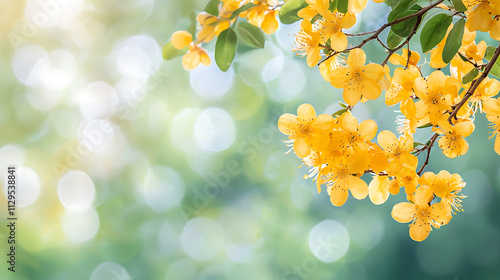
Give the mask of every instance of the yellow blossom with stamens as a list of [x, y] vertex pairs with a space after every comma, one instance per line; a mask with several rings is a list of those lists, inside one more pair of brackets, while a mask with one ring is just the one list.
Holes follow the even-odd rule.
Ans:
[[377, 125], [375, 121], [371, 120], [366, 120], [358, 124], [358, 122], [354, 116], [352, 116], [350, 112], [345, 112], [339, 119], [338, 121], [340, 128], [343, 132], [337, 141], [340, 143], [342, 152], [352, 155], [352, 154], [359, 153], [368, 156], [369, 144], [365, 142], [372, 140], [376, 135], [377, 129]]
[[463, 0], [464, 5], [467, 7], [467, 17], [466, 26], [468, 30], [473, 31], [477, 31], [488, 32], [493, 22], [492, 16], [500, 14], [500, 5], [497, 1], [483, 0]]
[[414, 203], [406, 202], [399, 203], [394, 206], [391, 213], [393, 218], [400, 223], [407, 223], [411, 221], [409, 233], [411, 238], [416, 241], [422, 241], [426, 239], [432, 229], [431, 225], [437, 228], [448, 223], [451, 218], [451, 213], [444, 202], [430, 204], [433, 198], [433, 193], [430, 187], [426, 185], [421, 185], [417, 189], [412, 197]]
[[246, 17], [249, 23], [261, 28], [266, 34], [270, 34], [274, 33], [277, 29], [279, 24], [276, 18], [278, 10], [273, 8], [279, 4], [279, 2], [275, 0], [268, 0], [266, 1], [262, 1], [256, 2], [257, 5], [241, 13], [239, 17]]
[[415, 169], [418, 163], [418, 158], [410, 153], [413, 151], [413, 138], [409, 135], [401, 135], [398, 139], [391, 131], [385, 130], [378, 134], [377, 141], [381, 148], [384, 150], [389, 161], [388, 169], [389, 173], [396, 175], [403, 170], [404, 167]]
[[330, 82], [330, 76], [332, 71], [337, 68], [345, 66], [346, 61], [345, 57], [343, 53], [339, 53], [331, 56], [319, 65], [319, 70], [322, 77], [328, 82]]
[[372, 63], [365, 65], [366, 60], [366, 56], [363, 50], [359, 48], [357, 48], [350, 51], [347, 60], [347, 66], [338, 68], [331, 72], [330, 80], [332, 85], [337, 88], [344, 88], [343, 93], [343, 98], [349, 105], [353, 106], [359, 102], [362, 96], [370, 100], [378, 98], [381, 93], [381, 87], [378, 82], [382, 80], [384, 76], [384, 68], [378, 64]]
[[330, 46], [334, 51], [339, 52], [345, 50], [348, 44], [348, 40], [346, 35], [342, 31], [342, 29], [347, 29], [352, 27], [356, 23], [356, 19], [355, 15], [349, 12], [345, 14], [340, 13], [336, 11], [331, 11], [327, 10], [321, 13], [322, 19], [318, 21], [319, 29], [321, 29], [324, 37], [330, 40]]
[[306, 166], [310, 167], [310, 171], [309, 174], [304, 176], [305, 179], [314, 177], [313, 181], [316, 181], [316, 184], [318, 193], [321, 193], [322, 176], [325, 175], [324, 169], [328, 164], [328, 158], [324, 153], [320, 152], [312, 151], [309, 155], [303, 159]]
[[328, 174], [324, 180], [328, 182], [327, 187], [328, 194], [330, 195], [330, 199], [333, 205], [338, 206], [342, 206], [346, 201], [348, 197], [348, 191], [350, 191], [353, 197], [357, 199], [363, 199], [367, 196], [369, 192], [367, 184], [360, 178], [352, 174], [362, 173], [367, 168], [369, 159], [362, 155], [355, 154], [351, 157], [341, 157], [334, 161], [329, 163], [327, 167], [327, 172]]
[[441, 136], [438, 140], [439, 147], [442, 149], [444, 155], [450, 158], [454, 158], [464, 154], [468, 151], [469, 146], [464, 138], [470, 135], [474, 130], [474, 123], [469, 119], [458, 119], [452, 126], [446, 119], [442, 118], [438, 123], [439, 127], [434, 127], [433, 131], [437, 132]]
[[459, 194], [465, 186], [465, 182], [464, 182], [459, 174], [455, 174], [451, 175], [447, 170], [443, 170], [434, 176], [431, 187], [432, 190], [436, 196], [441, 198], [441, 202], [447, 205], [451, 212], [455, 214], [455, 210], [456, 212], [463, 211], [461, 203], [463, 198], [467, 197]]
[[329, 142], [329, 133], [334, 125], [334, 120], [332, 116], [327, 114], [316, 115], [314, 108], [309, 104], [303, 104], [297, 108], [297, 116], [287, 113], [283, 114], [278, 121], [278, 127], [281, 132], [289, 136], [293, 143], [293, 149], [298, 157], [303, 158], [310, 154], [312, 148], [318, 151], [326, 147]]
[[500, 99], [496, 98], [489, 98], [483, 102], [483, 109], [486, 114], [487, 118], [491, 123], [490, 123], [489, 127], [493, 129], [492, 134], [489, 138], [496, 137], [494, 147], [495, 152], [500, 155]]
[[414, 95], [414, 82], [420, 75], [418, 68], [412, 67], [409, 69], [404, 69], [400, 67], [395, 69], [390, 88], [386, 91], [385, 96], [385, 103], [388, 105], [394, 105], [400, 102], [409, 98]]
[[428, 115], [432, 125], [437, 125], [440, 119], [444, 118], [443, 112], [447, 111], [458, 96], [458, 91], [460, 88], [460, 83], [456, 78], [445, 76], [443, 72], [439, 70], [432, 72], [426, 80], [422, 77], [417, 78], [415, 81], [415, 95], [421, 99], [415, 104], [417, 109], [416, 118], [421, 119]]
[[314, 29], [310, 21], [306, 20], [301, 21], [301, 30], [296, 34], [295, 43], [296, 47], [293, 51], [300, 51], [302, 56], [307, 55], [307, 63], [309, 67], [313, 67], [317, 64], [321, 57], [319, 52], [323, 49], [320, 45], [324, 43], [324, 40], [318, 30]]

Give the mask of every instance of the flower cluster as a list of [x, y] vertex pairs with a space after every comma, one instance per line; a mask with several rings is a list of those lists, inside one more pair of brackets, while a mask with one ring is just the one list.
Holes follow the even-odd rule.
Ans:
[[[207, 65], [211, 60], [200, 45], [218, 36], [215, 60], [224, 72], [234, 58], [236, 39], [228, 41], [233, 51], [218, 61], [217, 48], [226, 43], [221, 32], [232, 31], [231, 26], [238, 17], [247, 19], [245, 32], [252, 35], [250, 45], [263, 47], [258, 28], [270, 35], [278, 28], [277, 14], [285, 25], [300, 20], [300, 29], [295, 35], [295, 53], [304, 57], [309, 68], [318, 66], [321, 76], [334, 87], [342, 90], [343, 109], [331, 115], [325, 114], [317, 115], [312, 105], [304, 104], [298, 107], [296, 115], [286, 113], [279, 118], [278, 128], [290, 138], [285, 141], [310, 170], [308, 178], [314, 178], [319, 193], [325, 187], [334, 206], [343, 206], [350, 194], [357, 199], [369, 198], [375, 205], [385, 203], [391, 194], [396, 196], [403, 187], [408, 201], [396, 204], [392, 212], [393, 219], [403, 223], [411, 222], [410, 237], [417, 241], [425, 240], [433, 227], [438, 228], [448, 223], [454, 214], [462, 210], [461, 201], [466, 197], [460, 194], [465, 185], [460, 175], [443, 170], [436, 174], [424, 171], [428, 164], [431, 150], [436, 143], [446, 157], [455, 158], [466, 154], [470, 148], [466, 138], [472, 134], [475, 128], [474, 120], [477, 113], [484, 113], [489, 121], [495, 141], [494, 150], [500, 155], [500, 100], [497, 96], [500, 89], [500, 82], [491, 76], [500, 77], [500, 47], [488, 46], [487, 41], [476, 41], [476, 31], [487, 32], [493, 40], [500, 40], [500, 0], [454, 0], [445, 5], [443, 0], [435, 0], [425, 6], [419, 1], [386, 1], [391, 8], [386, 23], [376, 30], [355, 34], [345, 32], [355, 26], [361, 12], [367, 7], [367, 0], [291, 0], [285, 1], [211, 0], [218, 5], [216, 13], [201, 12], [197, 17], [198, 31], [196, 38], [186, 31], [178, 31], [172, 36], [171, 43], [177, 49], [189, 48], [183, 59], [183, 66], [190, 71], [201, 63]], [[387, 106], [397, 109], [402, 115], [396, 120], [399, 124], [397, 135], [387, 130], [377, 133], [378, 125], [372, 120], [358, 122], [351, 112], [357, 103], [383, 98]], [[363, 49], [369, 41], [380, 43], [387, 54], [382, 63], [371, 63]], [[433, 134], [426, 143], [414, 142], [414, 135], [426, 127]], [[419, 33], [422, 53], [411, 50], [410, 41]], [[361, 178], [365, 173], [373, 176], [369, 184]], [[379, 38], [389, 30], [387, 39]], [[379, 4], [385, 0], [372, 0]], [[239, 38], [249, 37], [242, 33]], [[438, 13], [429, 13], [434, 8]]]
[[279, 2], [276, 0], [262, 0], [258, 1], [246, 0], [222, 0], [216, 5], [217, 15], [212, 15], [205, 11], [200, 13], [196, 16], [196, 20], [199, 30], [196, 35], [196, 40], [193, 41], [193, 34], [186, 31], [177, 31], [172, 36], [172, 41], [173, 45], [176, 49], [180, 50], [188, 46], [189, 48], [188, 52], [184, 55], [182, 63], [184, 68], [189, 71], [198, 67], [200, 63], [206, 66], [210, 65], [211, 61], [206, 52], [201, 46], [204, 43], [210, 42], [214, 37], [219, 35], [233, 24], [238, 16], [246, 19], [251, 24], [262, 29], [267, 34], [273, 34], [277, 29], [279, 24], [276, 18], [278, 11]]
[[[435, 69], [427, 76], [421, 71], [420, 54], [402, 46], [402, 53], [398, 55], [397, 49], [385, 47], [389, 53], [387, 58], [382, 64], [366, 63], [366, 56], [362, 48], [366, 42], [353, 46], [349, 44], [348, 35], [342, 30], [352, 27], [356, 21], [356, 12], [350, 9], [345, 13], [328, 10], [328, 1], [306, 1], [309, 5], [298, 12], [298, 16], [302, 17], [301, 29], [296, 35], [295, 50], [307, 58], [307, 64], [311, 67], [318, 65], [321, 75], [336, 88], [343, 89], [344, 109], [332, 115], [316, 115], [312, 105], [304, 104], [298, 108], [297, 115], [283, 114], [277, 123], [280, 131], [289, 136], [288, 143], [296, 154], [311, 170], [309, 178], [314, 177], [319, 192], [325, 186], [333, 205], [341, 206], [347, 201], [349, 191], [355, 199], [362, 199], [368, 196], [374, 204], [381, 204], [404, 188], [408, 202], [397, 203], [392, 210], [392, 217], [400, 223], [410, 222], [410, 237], [418, 242], [426, 239], [433, 227], [438, 228], [448, 223], [454, 214], [462, 210], [461, 202], [464, 197], [460, 193], [465, 184], [459, 175], [443, 170], [437, 174], [423, 171], [428, 164], [430, 149], [436, 142], [444, 155], [452, 159], [467, 153], [469, 146], [466, 139], [475, 129], [474, 122], [476, 112], [485, 112], [494, 131], [492, 137], [500, 133], [500, 99], [495, 98], [500, 89], [500, 81], [486, 76], [493, 66], [485, 60], [487, 45], [485, 41], [475, 43], [476, 30], [488, 32], [495, 39], [498, 4], [494, 1], [464, 1], [467, 10], [459, 15], [467, 19], [461, 41], [454, 56], [445, 63], [443, 56], [453, 24], [449, 26], [442, 40], [430, 50], [430, 66]], [[378, 98], [384, 90], [386, 106], [397, 106], [403, 116], [399, 118], [399, 136], [387, 130], [377, 133], [377, 124], [372, 119], [359, 123], [350, 111], [357, 103]], [[434, 134], [426, 144], [413, 142], [418, 129], [430, 127]], [[359, 177], [367, 173], [373, 176], [369, 184]], [[500, 154], [500, 141], [498, 136], [495, 143], [495, 151]], [[368, 40], [379, 39], [376, 30]], [[419, 155], [428, 153], [419, 164]], [[451, 75], [446, 75], [443, 71], [447, 66]], [[468, 79], [475, 72], [476, 76]]]

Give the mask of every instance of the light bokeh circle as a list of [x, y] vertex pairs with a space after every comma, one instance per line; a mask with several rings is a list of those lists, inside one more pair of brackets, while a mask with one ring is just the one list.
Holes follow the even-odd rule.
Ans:
[[309, 247], [316, 258], [321, 261], [328, 263], [332, 263], [345, 256], [348, 250], [350, 242], [350, 238], [346, 227], [342, 224], [333, 220], [324, 220], [312, 228], [309, 237]]
[[81, 171], [73, 170], [63, 175], [58, 184], [58, 195], [61, 202], [66, 209], [76, 211], [80, 211], [87, 210], [91, 206], [94, 201], [95, 197], [95, 188], [93, 183], [89, 176], [85, 173]]
[[206, 108], [200, 115], [196, 121], [194, 128], [194, 132], [196, 143], [202, 150], [212, 152], [219, 152], [224, 150], [233, 144], [236, 134], [235, 124], [232, 117], [225, 111], [219, 108]]
[[181, 236], [181, 244], [184, 251], [188, 256], [197, 261], [206, 261], [213, 258], [221, 249], [224, 242], [224, 235], [221, 226], [215, 221], [211, 219], [203, 217], [197, 217], [190, 220], [183, 229]]
[[122, 265], [112, 262], [104, 262], [95, 268], [91, 275], [90, 280], [114, 280], [112, 279], [121, 280], [131, 280], [131, 277], [128, 272]]

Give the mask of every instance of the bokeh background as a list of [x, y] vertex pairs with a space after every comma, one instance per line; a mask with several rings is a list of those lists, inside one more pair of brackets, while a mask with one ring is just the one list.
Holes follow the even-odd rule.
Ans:
[[[94, 280], [159, 279], [177, 280], [202, 279], [496, 279], [500, 262], [500, 187], [499, 162], [483, 114], [476, 115], [476, 132], [468, 138], [470, 152], [454, 160], [446, 159], [438, 149], [433, 149], [428, 170], [438, 172], [442, 169], [461, 174], [466, 182], [464, 211], [422, 243], [416, 243], [409, 238], [407, 225], [398, 223], [389, 216], [393, 205], [406, 199], [403, 194], [392, 196], [383, 206], [375, 206], [367, 199], [360, 201], [350, 198], [342, 208], [332, 206], [326, 193], [317, 194], [315, 184], [302, 178], [307, 171], [293, 153], [285, 155], [284, 136], [276, 128], [277, 119], [282, 113], [295, 111], [304, 102], [311, 103], [320, 114], [338, 111], [341, 93], [322, 79], [317, 68], [307, 68], [305, 61], [291, 52], [297, 25], [281, 25], [276, 34], [267, 37], [265, 49], [254, 49], [241, 45], [233, 65], [226, 73], [220, 72], [213, 60], [214, 43], [207, 45], [213, 64], [190, 72], [183, 70], [180, 58], [165, 63], [161, 57], [161, 49], [173, 32], [188, 28], [191, 11], [202, 11], [207, 1], [113, 0], [45, 0], [0, 1], [0, 59], [0, 183], [5, 191], [6, 165], [15, 164], [18, 170], [17, 272], [7, 272], [6, 195], [0, 195], [1, 279], [89, 279]], [[380, 129], [397, 130], [395, 108], [386, 108], [382, 99], [355, 106], [354, 113], [358, 120], [375, 119]], [[373, 30], [384, 23], [389, 8], [370, 1], [368, 9], [362, 13], [351, 32]], [[365, 49], [370, 60], [380, 63], [385, 57], [379, 46], [369, 43]], [[425, 142], [431, 134], [428, 128], [417, 135], [417, 141]], [[430, 73], [426, 56], [421, 61], [423, 72]]]

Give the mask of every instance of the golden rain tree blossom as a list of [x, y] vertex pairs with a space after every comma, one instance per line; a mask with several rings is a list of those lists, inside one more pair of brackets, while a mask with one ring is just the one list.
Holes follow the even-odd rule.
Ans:
[[320, 45], [324, 43], [324, 40], [320, 33], [317, 29], [313, 27], [310, 21], [306, 20], [301, 22], [301, 29], [296, 36], [295, 43], [296, 47], [293, 51], [300, 51], [302, 56], [307, 55], [307, 64], [309, 67], [313, 67], [317, 64], [320, 59], [320, 52], [322, 49]]
[[380, 146], [385, 152], [389, 162], [389, 164], [387, 168], [390, 173], [395, 175], [402, 171], [404, 167], [415, 168], [418, 162], [417, 157], [410, 153], [413, 151], [413, 138], [408, 135], [401, 135], [398, 139], [391, 131], [385, 130], [378, 134], [377, 141]]
[[432, 129], [436, 132], [441, 136], [438, 140], [439, 147], [442, 149], [444, 155], [450, 158], [454, 158], [464, 154], [468, 151], [469, 146], [464, 138], [470, 135], [474, 130], [474, 123], [469, 119], [459, 119], [452, 125], [445, 119], [441, 119], [438, 123], [439, 126]]
[[456, 214], [455, 211], [463, 211], [461, 203], [463, 198], [467, 197], [458, 193], [465, 187], [465, 183], [459, 174], [450, 174], [447, 170], [443, 170], [436, 174], [431, 172], [427, 172], [423, 174], [420, 181], [422, 184], [427, 183], [431, 188], [433, 192], [437, 197], [441, 198], [441, 202], [445, 204], [452, 213]]
[[195, 69], [200, 63], [206, 66], [210, 65], [211, 61], [208, 55], [205, 50], [198, 45], [194, 43], [192, 39], [192, 35], [186, 31], [176, 31], [172, 36], [172, 42], [173, 46], [177, 49], [182, 49], [188, 46], [189, 50], [183, 57], [182, 62], [184, 68], [189, 71]]
[[378, 82], [382, 80], [384, 76], [384, 71], [382, 66], [378, 64], [372, 63], [365, 65], [366, 59], [366, 55], [362, 49], [357, 48], [350, 51], [347, 60], [347, 66], [335, 69], [331, 72], [330, 79], [332, 85], [337, 88], [343, 88], [343, 99], [350, 105], [356, 105], [362, 97], [371, 100], [378, 98], [381, 93], [381, 87]]
[[348, 44], [348, 40], [346, 35], [342, 31], [342, 29], [347, 29], [352, 27], [356, 23], [356, 19], [355, 15], [349, 12], [345, 14], [340, 13], [336, 11], [331, 11], [327, 10], [322, 13], [322, 19], [318, 21], [319, 27], [323, 32], [323, 36], [330, 40], [330, 47], [335, 51], [339, 52], [345, 50]]
[[407, 223], [411, 221], [409, 233], [411, 238], [416, 241], [422, 241], [426, 239], [432, 229], [431, 225], [436, 228], [447, 224], [451, 218], [451, 213], [446, 204], [442, 202], [431, 204], [433, 197], [433, 193], [430, 187], [426, 185], [422, 185], [417, 188], [413, 197], [413, 203], [407, 202], [402, 202], [395, 205], [392, 211], [392, 217], [397, 221], [401, 223]]
[[288, 113], [281, 116], [278, 121], [278, 127], [281, 132], [289, 136], [289, 138], [293, 143], [293, 149], [298, 157], [303, 158], [307, 156], [311, 153], [311, 149], [320, 150], [328, 145], [329, 141], [329, 136], [328, 132], [333, 128], [334, 122], [333, 117], [330, 115], [324, 114], [317, 116], [313, 107], [309, 104], [302, 104], [297, 110], [297, 116]]
[[444, 76], [444, 73], [438, 70], [431, 73], [426, 81], [422, 76], [415, 80], [415, 93], [417, 97], [422, 99], [415, 103], [417, 111], [416, 118], [421, 119], [428, 115], [432, 125], [437, 125], [440, 119], [444, 117], [443, 112], [448, 110], [458, 96], [458, 91], [460, 88], [460, 83], [456, 78]]

